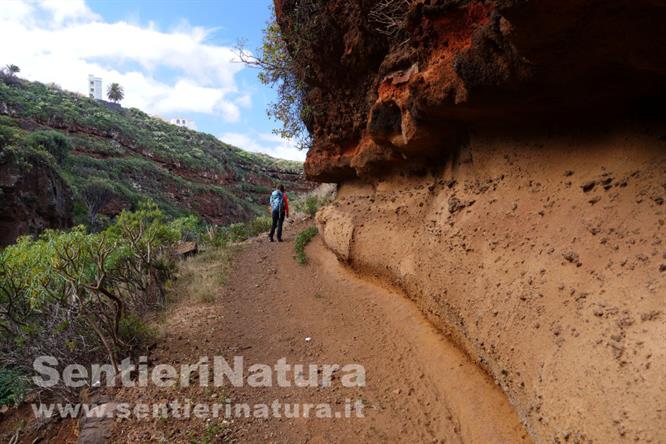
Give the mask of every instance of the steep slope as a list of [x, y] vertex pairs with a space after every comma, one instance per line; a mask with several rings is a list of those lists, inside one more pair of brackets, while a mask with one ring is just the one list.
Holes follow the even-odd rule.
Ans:
[[[310, 189], [311, 185], [303, 179], [302, 164], [246, 152], [222, 142], [210, 135], [175, 126], [135, 109], [126, 109], [104, 102], [99, 102], [43, 84], [5, 77], [0, 80], [0, 125], [14, 133], [14, 145], [21, 146], [21, 141], [36, 131], [55, 130], [67, 136], [72, 148], [68, 157], [54, 167], [67, 183], [65, 201], [70, 193], [74, 206], [75, 223], [86, 217], [82, 195], [86, 186], [93, 179], [99, 179], [110, 185], [114, 196], [103, 207], [100, 213], [112, 216], [124, 208], [131, 208], [141, 199], [151, 198], [171, 215], [196, 213], [212, 223], [228, 223], [247, 219], [261, 212], [267, 194], [275, 182], [282, 182], [294, 192]], [[3, 185], [7, 205], [27, 191], [7, 188]], [[10, 224], [26, 220], [23, 216], [12, 218], [6, 212], [3, 223]]]
[[27, 233], [37, 233], [46, 228], [65, 228], [72, 226], [72, 203], [69, 197], [70, 192], [69, 188], [53, 166], [49, 158], [41, 153], [33, 151], [19, 153], [0, 148], [0, 207], [2, 211], [0, 215], [0, 246], [12, 243], [19, 235]]
[[[666, 184], [666, 125], [662, 110], [666, 89], [666, 35], [660, 30], [666, 8], [662, 2], [614, 0], [527, 1], [312, 1], [276, 0], [276, 15], [305, 85], [305, 105], [312, 110], [308, 126], [315, 140], [304, 167], [309, 179], [340, 182], [337, 200], [317, 215], [324, 242], [352, 267], [403, 288], [436, 327], [451, 337], [501, 386], [535, 442], [570, 442], [665, 441], [663, 405], [666, 401], [665, 298], [666, 255], [663, 244]], [[301, 22], [312, 35], [302, 34]]]

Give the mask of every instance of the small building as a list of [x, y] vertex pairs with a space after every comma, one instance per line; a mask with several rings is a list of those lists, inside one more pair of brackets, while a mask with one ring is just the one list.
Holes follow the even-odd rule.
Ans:
[[192, 130], [196, 130], [197, 128], [196, 123], [192, 120], [185, 119], [183, 118], [178, 117], [176, 118], [170, 119], [170, 123], [179, 126], [188, 128]]
[[91, 74], [88, 77], [88, 92], [89, 97], [98, 100], [103, 100], [102, 80], [100, 77], [96, 77]]

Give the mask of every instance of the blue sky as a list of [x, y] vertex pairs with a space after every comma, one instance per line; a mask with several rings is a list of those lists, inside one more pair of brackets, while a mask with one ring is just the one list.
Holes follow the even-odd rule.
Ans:
[[85, 93], [88, 73], [102, 77], [105, 89], [110, 82], [119, 82], [125, 89], [124, 106], [135, 106], [149, 113], [167, 119], [179, 117], [195, 120], [198, 130], [210, 133], [227, 142], [252, 151], [261, 151], [278, 157], [302, 160], [306, 154], [296, 149], [291, 141], [281, 139], [271, 133], [277, 123], [268, 119], [265, 110], [268, 103], [275, 99], [275, 91], [257, 81], [257, 71], [234, 61], [233, 49], [239, 39], [243, 39], [248, 49], [254, 50], [261, 45], [262, 31], [270, 17], [270, 0], [142, 0], [3, 0], [0, 10], [0, 40], [18, 43], [0, 46], [0, 64], [14, 63], [21, 67], [22, 77], [47, 83], [53, 82], [69, 90]]

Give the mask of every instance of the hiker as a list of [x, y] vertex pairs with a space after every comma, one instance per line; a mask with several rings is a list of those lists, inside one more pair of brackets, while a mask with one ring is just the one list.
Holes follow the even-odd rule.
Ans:
[[270, 205], [272, 216], [272, 224], [268, 239], [273, 243], [274, 239], [273, 237], [277, 226], [277, 238], [278, 242], [282, 242], [282, 228], [285, 217], [289, 217], [288, 197], [286, 196], [284, 185], [279, 185], [272, 193], [270, 199]]

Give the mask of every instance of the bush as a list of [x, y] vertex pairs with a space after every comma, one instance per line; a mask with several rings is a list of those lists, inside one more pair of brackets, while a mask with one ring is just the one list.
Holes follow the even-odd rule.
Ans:
[[223, 246], [230, 243], [243, 241], [258, 235], [269, 230], [273, 220], [267, 216], [259, 216], [248, 222], [232, 224], [227, 226], [213, 228], [214, 232], [212, 243], [217, 246]]
[[42, 149], [50, 153], [56, 160], [61, 165], [67, 157], [71, 149], [71, 145], [69, 139], [59, 132], [52, 130], [46, 130], [44, 131], [37, 131], [29, 134], [25, 140], [28, 146], [39, 149]]
[[16, 406], [23, 400], [29, 389], [29, 382], [27, 377], [20, 371], [10, 368], [0, 368], [0, 407], [5, 406]]
[[62, 366], [72, 363], [91, 363], [106, 356], [113, 365], [117, 365], [118, 358], [130, 353], [151, 337], [150, 331], [140, 322], [140, 315], [150, 308], [164, 303], [166, 297], [161, 284], [173, 274], [172, 245], [181, 238], [180, 228], [183, 224], [167, 223], [161, 211], [152, 203], [143, 203], [136, 212], [122, 212], [115, 223], [102, 232], [90, 234], [81, 226], [66, 232], [47, 230], [37, 239], [23, 237], [0, 253], [0, 328], [4, 332], [0, 337], [0, 368], [11, 368], [27, 374], [31, 371], [34, 358], [41, 355], [55, 356]]
[[0, 126], [0, 148], [1, 148], [14, 143], [17, 139], [17, 135], [16, 131], [12, 128], [5, 126]]
[[249, 227], [250, 237], [254, 237], [262, 233], [269, 231], [271, 227], [272, 223], [272, 218], [268, 216], [260, 216], [255, 218], [249, 222], [250, 228]]
[[335, 194], [335, 190], [334, 186], [327, 184], [323, 184], [318, 187], [318, 189], [312, 191], [304, 196], [302, 196], [294, 202], [294, 207], [296, 211], [301, 212], [310, 216], [314, 216], [319, 208], [329, 203], [333, 198]]
[[130, 313], [121, 320], [119, 327], [119, 336], [128, 344], [132, 347], [135, 348], [154, 340], [157, 336], [157, 332], [146, 324], [136, 313]]
[[305, 248], [312, 238], [318, 234], [318, 229], [314, 226], [312, 226], [307, 228], [298, 234], [296, 238], [295, 243], [296, 259], [298, 263], [302, 265], [305, 265], [309, 262], [305, 253]]
[[319, 207], [325, 203], [325, 200], [315, 195], [310, 196], [306, 197], [303, 207], [303, 212], [311, 216], [315, 215]]
[[203, 236], [204, 228], [200, 218], [196, 215], [191, 215], [178, 218], [171, 222], [171, 226], [175, 228], [181, 235], [182, 240], [191, 241], [195, 241], [199, 239]]

